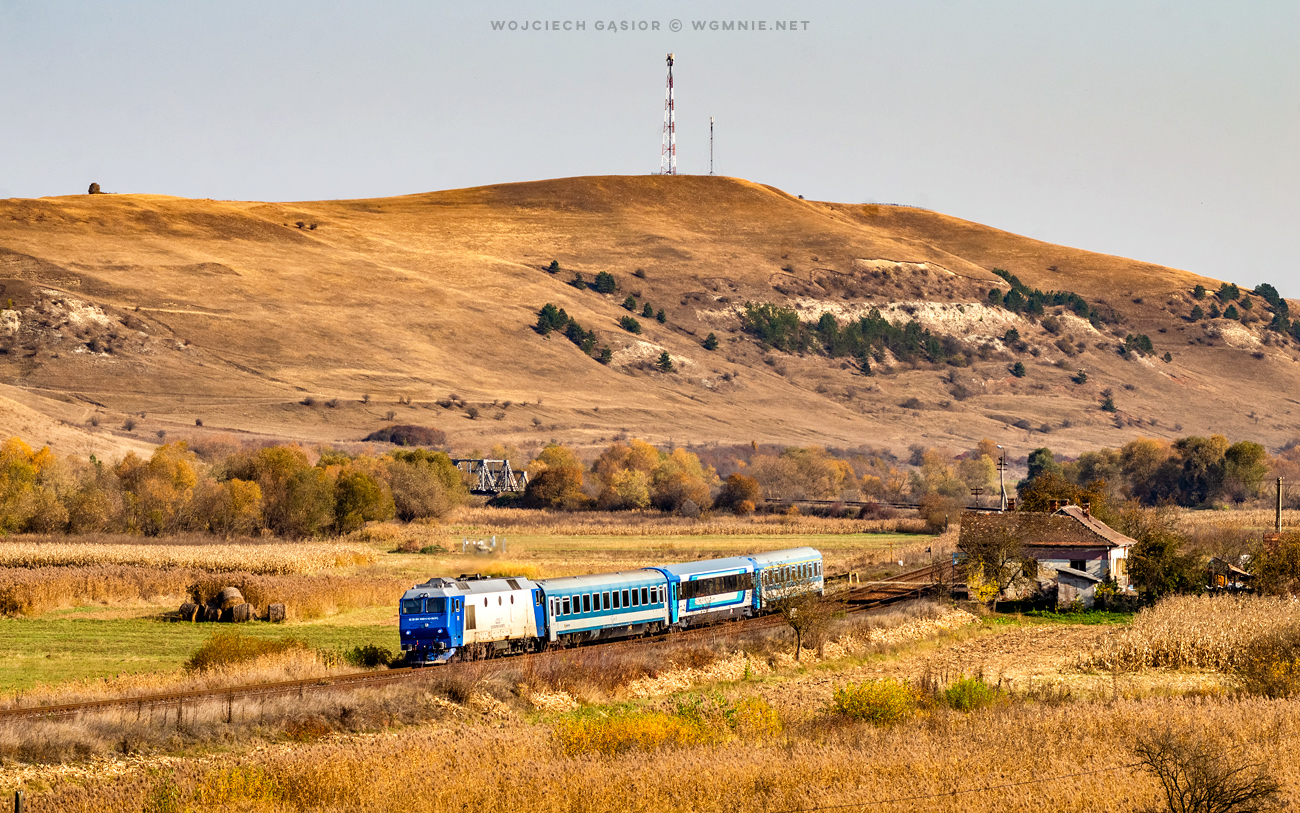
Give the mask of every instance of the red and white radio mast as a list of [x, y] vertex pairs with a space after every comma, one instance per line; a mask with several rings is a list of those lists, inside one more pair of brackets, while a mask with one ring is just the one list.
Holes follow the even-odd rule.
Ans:
[[667, 56], [667, 83], [665, 109], [661, 151], [661, 161], [659, 174], [673, 175], [677, 174], [673, 80], [673, 73], [674, 55], [670, 52]]

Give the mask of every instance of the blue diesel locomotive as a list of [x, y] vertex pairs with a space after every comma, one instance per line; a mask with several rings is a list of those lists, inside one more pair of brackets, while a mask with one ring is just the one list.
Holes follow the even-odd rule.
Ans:
[[773, 603], [784, 597], [808, 591], [823, 592], [822, 555], [814, 549], [805, 547], [752, 555], [644, 568], [637, 570], [540, 580], [470, 577], [432, 579], [407, 591], [399, 601], [401, 646], [408, 663], [415, 665], [442, 663], [454, 658], [472, 660], [680, 629], [771, 612]]

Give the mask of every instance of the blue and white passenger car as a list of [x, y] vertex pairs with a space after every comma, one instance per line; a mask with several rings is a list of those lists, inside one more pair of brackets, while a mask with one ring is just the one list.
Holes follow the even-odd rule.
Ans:
[[662, 573], [653, 568], [611, 573], [542, 580], [537, 583], [544, 597], [547, 641], [554, 643], [568, 644], [655, 633], [667, 628], [669, 624], [667, 581]]
[[670, 600], [670, 624], [679, 627], [688, 627], [733, 618], [747, 617], [754, 614], [754, 561], [746, 556], [654, 567], [667, 578]]
[[755, 567], [755, 609], [762, 611], [769, 610], [774, 601], [796, 593], [814, 591], [820, 595], [824, 592], [823, 558], [819, 551], [809, 547], [790, 549], [761, 553], [748, 557]]
[[442, 663], [460, 652], [463, 658], [472, 659], [535, 649], [545, 630], [542, 594], [537, 585], [524, 578], [462, 578], [458, 579], [436, 578], [407, 590], [399, 604], [399, 623], [402, 649], [411, 663]]

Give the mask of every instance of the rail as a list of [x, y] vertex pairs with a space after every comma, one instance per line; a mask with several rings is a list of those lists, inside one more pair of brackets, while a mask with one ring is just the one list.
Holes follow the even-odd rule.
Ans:
[[[915, 510], [921, 507], [919, 503], [913, 503], [867, 500], [838, 500], [768, 497], [763, 500], [764, 504], [773, 505], [791, 505], [840, 506], [866, 507], [885, 506], [901, 509], [910, 509]], [[962, 510], [967, 511], [993, 513], [1002, 511], [998, 506], [965, 506]]]

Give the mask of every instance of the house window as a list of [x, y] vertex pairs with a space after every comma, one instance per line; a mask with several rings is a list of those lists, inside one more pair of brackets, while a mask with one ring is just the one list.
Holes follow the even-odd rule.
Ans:
[[1124, 577], [1125, 563], [1125, 559], [1120, 558], [1114, 561], [1114, 574], [1116, 578]]
[[1080, 559], [1070, 560], [1070, 567], [1073, 569], [1086, 572], [1087, 568], [1087, 564], [1086, 560]]

